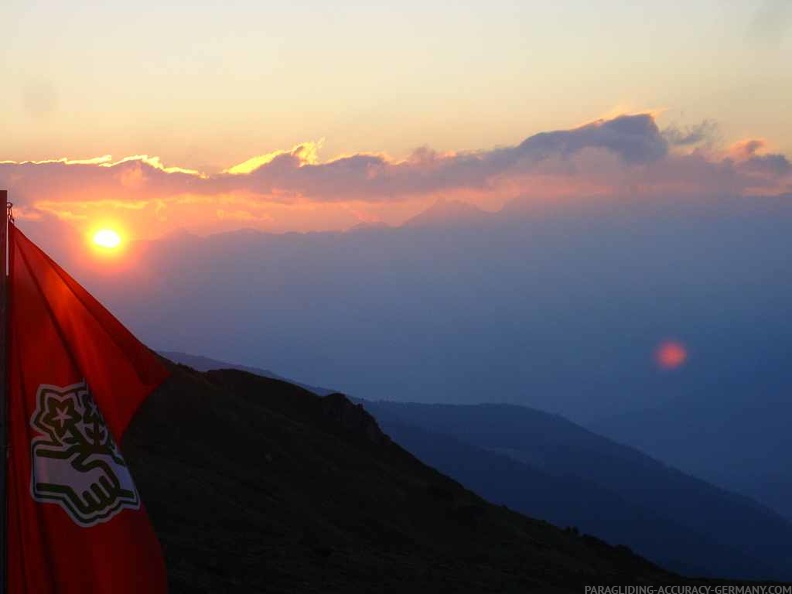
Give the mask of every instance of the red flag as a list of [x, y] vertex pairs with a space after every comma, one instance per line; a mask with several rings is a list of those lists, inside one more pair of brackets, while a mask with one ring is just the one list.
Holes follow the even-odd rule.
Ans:
[[151, 391], [165, 379], [167, 372], [158, 359], [100, 304], [12, 224], [8, 226], [10, 257], [8, 339], [8, 415], [10, 455], [8, 461], [8, 593], [13, 594], [159, 594], [168, 591], [161, 549], [118, 446], [134, 412]]

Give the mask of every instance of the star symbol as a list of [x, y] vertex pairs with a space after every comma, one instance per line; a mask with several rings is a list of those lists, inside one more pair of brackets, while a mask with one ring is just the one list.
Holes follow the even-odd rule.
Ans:
[[62, 408], [55, 403], [55, 415], [52, 417], [53, 421], [58, 422], [61, 428], [63, 428], [67, 421], [71, 420], [73, 417], [69, 413], [69, 405], [67, 404]]

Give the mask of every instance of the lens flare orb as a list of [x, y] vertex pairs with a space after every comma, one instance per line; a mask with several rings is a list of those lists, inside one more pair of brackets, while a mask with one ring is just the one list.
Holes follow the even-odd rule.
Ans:
[[676, 369], [682, 366], [687, 362], [688, 356], [687, 348], [681, 342], [671, 340], [660, 343], [655, 352], [655, 362], [661, 369], [670, 370]]

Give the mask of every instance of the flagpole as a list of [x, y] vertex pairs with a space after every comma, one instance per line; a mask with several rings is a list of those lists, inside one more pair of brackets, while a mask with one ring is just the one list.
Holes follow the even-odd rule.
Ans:
[[0, 594], [7, 594], [7, 473], [8, 451], [8, 404], [7, 400], [8, 390], [8, 322], [9, 304], [8, 293], [10, 260], [9, 255], [9, 223], [11, 219], [11, 209], [12, 205], [8, 200], [8, 190], [0, 190], [0, 200], [6, 204], [6, 218], [2, 228], [2, 282], [0, 282], [0, 344]]

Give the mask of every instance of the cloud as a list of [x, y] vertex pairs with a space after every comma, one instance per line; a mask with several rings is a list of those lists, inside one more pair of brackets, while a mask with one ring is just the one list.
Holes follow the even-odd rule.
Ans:
[[313, 165], [319, 163], [319, 151], [323, 142], [321, 139], [319, 142], [310, 142], [301, 144], [296, 146], [290, 151], [286, 151], [280, 150], [251, 158], [241, 163], [227, 169], [222, 173], [235, 174], [249, 174], [273, 162], [275, 159], [283, 157], [291, 157], [295, 159], [302, 165]]
[[[203, 216], [226, 221], [255, 222], [260, 226], [275, 225], [288, 205], [336, 205], [350, 218], [349, 204], [371, 205], [365, 216], [380, 218], [383, 212], [374, 212], [375, 205], [403, 203], [425, 204], [440, 197], [461, 199], [495, 207], [518, 195], [550, 199], [556, 196], [684, 196], [751, 193], [778, 194], [792, 191], [792, 167], [786, 156], [769, 152], [765, 141], [750, 139], [720, 151], [713, 148], [718, 128], [711, 120], [683, 128], [672, 126], [661, 131], [651, 114], [637, 114], [596, 121], [573, 129], [538, 133], [513, 146], [471, 152], [439, 153], [423, 146], [403, 161], [376, 154], [352, 154], [321, 163], [317, 154], [322, 144], [313, 142], [251, 158], [220, 173], [208, 174], [185, 168], [167, 167], [154, 157], [139, 155], [116, 161], [109, 157], [78, 161], [64, 159], [41, 162], [0, 162], [0, 182], [31, 217], [36, 210], [75, 220], [91, 217], [93, 212], [132, 208], [160, 223], [186, 216], [193, 222]], [[325, 216], [340, 221], [344, 218], [325, 209]]]
[[762, 154], [766, 147], [766, 142], [761, 139], [752, 139], [736, 143], [728, 150], [728, 155], [738, 163], [742, 169], [751, 174], [757, 174], [771, 179], [784, 177], [792, 173], [792, 164], [786, 156], [779, 154]]
[[326, 201], [362, 200], [371, 201], [412, 198], [423, 195], [467, 189], [491, 190], [503, 176], [520, 176], [539, 166], [546, 160], [556, 158], [570, 160], [587, 149], [600, 149], [616, 155], [627, 165], [646, 164], [662, 158], [668, 153], [668, 144], [651, 116], [643, 114], [595, 122], [575, 129], [537, 134], [516, 146], [477, 152], [440, 155], [424, 147], [418, 150], [405, 161], [396, 162], [381, 155], [360, 154], [339, 158], [326, 163], [307, 163], [297, 152], [283, 153], [268, 159], [249, 173], [250, 177], [218, 178], [214, 180], [223, 190], [247, 190], [285, 200], [304, 198]]
[[532, 136], [519, 145], [518, 150], [521, 154], [544, 157], [555, 154], [566, 155], [574, 154], [586, 148], [603, 148], [620, 156], [627, 163], [644, 163], [654, 161], [665, 156], [668, 150], [668, 144], [659, 130], [652, 116], [648, 114], [618, 116], [610, 120], [601, 120], [572, 130], [543, 133]]
[[0, 162], [0, 182], [14, 195], [14, 201], [28, 205], [44, 201], [61, 202], [65, 201], [136, 200], [151, 198], [152, 194], [170, 196], [196, 188], [206, 178], [196, 171], [180, 168], [169, 168], [162, 165], [159, 159], [146, 156], [134, 156], [115, 162], [108, 156], [93, 159], [77, 161], [65, 159], [34, 162]]
[[246, 210], [233, 210], [217, 209], [216, 212], [218, 219], [223, 220], [228, 220], [252, 222], [265, 221], [273, 219], [271, 215], [265, 214], [258, 215]]
[[705, 120], [698, 124], [682, 128], [674, 125], [667, 127], [662, 133], [667, 143], [672, 146], [686, 147], [704, 143], [711, 143], [716, 140], [719, 132], [717, 123], [712, 120]]

